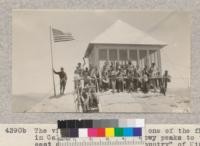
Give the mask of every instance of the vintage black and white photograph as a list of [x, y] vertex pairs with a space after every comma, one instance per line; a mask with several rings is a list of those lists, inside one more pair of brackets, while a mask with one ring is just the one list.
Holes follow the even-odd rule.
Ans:
[[139, 10], [55, 10], [22, 10], [18, 9], [12, 11], [12, 112], [70, 112], [85, 113], [118, 112], [141, 113], [191, 113], [190, 83], [191, 71], [191, 28], [190, 13], [185, 11]]

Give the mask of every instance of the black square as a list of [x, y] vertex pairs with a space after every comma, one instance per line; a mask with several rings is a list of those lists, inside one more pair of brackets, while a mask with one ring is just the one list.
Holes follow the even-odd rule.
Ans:
[[76, 123], [76, 128], [84, 128], [84, 121], [82, 120], [77, 120]]
[[74, 120], [69, 120], [65, 121], [67, 122], [67, 128], [76, 128], [76, 121]]
[[91, 120], [83, 120], [84, 126], [83, 128], [93, 128], [93, 121]]
[[67, 128], [66, 123], [67, 122], [63, 120], [61, 121], [57, 121], [57, 123], [58, 129]]

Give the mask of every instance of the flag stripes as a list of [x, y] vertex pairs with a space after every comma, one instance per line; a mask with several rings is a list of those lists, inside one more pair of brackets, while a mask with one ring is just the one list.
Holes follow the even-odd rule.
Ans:
[[54, 42], [61, 42], [66, 41], [70, 41], [74, 40], [74, 39], [71, 33], [65, 33], [60, 30], [52, 28], [53, 38], [54, 38]]

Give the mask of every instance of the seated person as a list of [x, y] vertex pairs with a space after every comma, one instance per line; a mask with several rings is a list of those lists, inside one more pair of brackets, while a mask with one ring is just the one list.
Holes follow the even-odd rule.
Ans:
[[81, 99], [83, 107], [83, 111], [86, 112], [89, 110], [90, 110], [91, 107], [98, 107], [99, 101], [97, 97], [96, 92], [95, 85], [91, 82], [87, 84], [86, 84], [83, 90], [82, 95], [82, 99]]
[[90, 109], [92, 107], [93, 107], [97, 108], [99, 104], [99, 100], [95, 91], [95, 89], [91, 89], [91, 94], [89, 100]]
[[81, 100], [83, 111], [83, 112], [87, 112], [89, 109], [89, 89], [87, 88], [83, 88], [82, 93]]

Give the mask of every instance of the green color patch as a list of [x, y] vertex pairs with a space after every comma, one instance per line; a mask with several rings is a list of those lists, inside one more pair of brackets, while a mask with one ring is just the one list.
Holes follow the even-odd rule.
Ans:
[[115, 128], [115, 137], [122, 137], [123, 135], [123, 128]]

